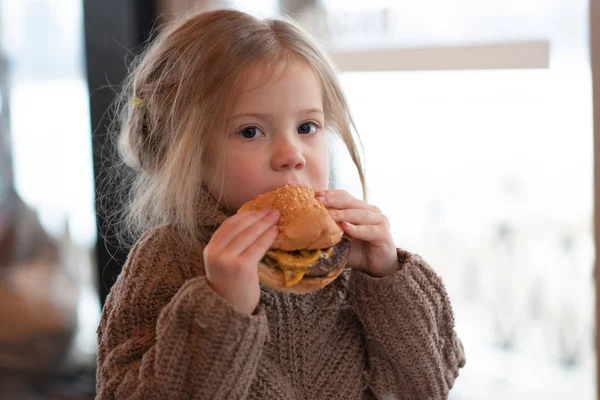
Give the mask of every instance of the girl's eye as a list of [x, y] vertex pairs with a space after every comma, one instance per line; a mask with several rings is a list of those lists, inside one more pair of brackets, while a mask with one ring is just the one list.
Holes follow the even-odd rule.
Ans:
[[318, 127], [316, 123], [312, 122], [308, 122], [301, 124], [298, 128], [298, 133], [301, 134], [313, 134], [316, 132]]
[[241, 136], [248, 139], [252, 139], [257, 137], [264, 136], [264, 134], [259, 128], [252, 126], [250, 127], [244, 128], [240, 133]]

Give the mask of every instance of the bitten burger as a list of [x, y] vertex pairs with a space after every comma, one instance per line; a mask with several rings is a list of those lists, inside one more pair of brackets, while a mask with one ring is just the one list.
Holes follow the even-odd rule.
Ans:
[[350, 249], [351, 240], [330, 216], [326, 207], [316, 199], [314, 190], [309, 187], [301, 185], [287, 185], [276, 190], [262, 194], [242, 206], [237, 212], [267, 209], [275, 209], [280, 212], [279, 235], [271, 248], [265, 255], [259, 264], [259, 279], [262, 284], [281, 291], [296, 293], [309, 293], [322, 288], [334, 281], [343, 270], [347, 262]]

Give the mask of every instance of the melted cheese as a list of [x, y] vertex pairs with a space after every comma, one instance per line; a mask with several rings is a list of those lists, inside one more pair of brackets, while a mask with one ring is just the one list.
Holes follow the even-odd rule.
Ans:
[[283, 270], [281, 270], [283, 271], [284, 279], [284, 284], [283, 286], [287, 288], [295, 286], [303, 277], [306, 272], [306, 271]]
[[[274, 260], [276, 265], [282, 270], [284, 278], [284, 287], [292, 287], [298, 283], [308, 271], [309, 267], [317, 262], [321, 258], [331, 256], [333, 249], [332, 247], [326, 249], [308, 250], [301, 250], [299, 255], [293, 255], [286, 251], [272, 250], [268, 251], [267, 255]], [[269, 265], [273, 267], [275, 265]]]
[[277, 261], [280, 267], [287, 267], [287, 269], [300, 269], [306, 267], [313, 264], [321, 258], [322, 252], [321, 250], [315, 250], [311, 251], [307, 250], [302, 250], [300, 255], [293, 255], [287, 252], [283, 251], [272, 251], [267, 252], [267, 256], [268, 255]]

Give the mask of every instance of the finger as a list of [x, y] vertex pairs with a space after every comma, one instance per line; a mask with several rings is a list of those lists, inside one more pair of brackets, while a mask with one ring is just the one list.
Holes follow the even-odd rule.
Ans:
[[385, 228], [381, 225], [355, 225], [348, 222], [343, 222], [342, 227], [345, 233], [354, 238], [375, 244], [380, 241], [382, 242], [386, 240], [387, 234]]
[[226, 247], [228, 252], [236, 255], [241, 254], [269, 229], [274, 227], [275, 231], [279, 233], [279, 229], [276, 224], [279, 219], [279, 213], [275, 211], [259, 220], [254, 224], [249, 226], [232, 239]]
[[319, 192], [316, 197], [327, 207], [338, 209], [367, 209], [378, 213], [382, 212], [376, 207], [354, 197], [344, 190], [326, 190], [328, 191]]
[[233, 215], [225, 220], [214, 233], [211, 240], [213, 243], [217, 242], [224, 245], [228, 243], [230, 239], [264, 216], [265, 216], [268, 210], [262, 210], [258, 211], [250, 211]]
[[224, 221], [221, 225], [215, 232], [211, 240], [212, 242], [222, 248], [226, 246], [236, 237], [250, 226], [254, 225], [258, 221], [268, 216], [270, 210], [262, 210], [258, 211], [250, 211], [236, 214]]
[[263, 258], [265, 254], [274, 243], [279, 233], [279, 228], [275, 225], [265, 231], [248, 247], [245, 250], [240, 256], [257, 263]]
[[385, 223], [386, 217], [382, 214], [374, 212], [370, 210], [362, 209], [344, 209], [342, 210], [330, 210], [329, 213], [333, 220], [337, 222], [341, 222], [345, 221], [357, 225], [376, 225]]

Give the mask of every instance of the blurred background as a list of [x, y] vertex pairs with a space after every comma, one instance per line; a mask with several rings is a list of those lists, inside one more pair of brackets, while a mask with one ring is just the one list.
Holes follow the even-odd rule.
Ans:
[[[199, 8], [233, 7], [264, 17], [291, 14], [322, 42], [336, 64], [364, 145], [370, 200], [389, 216], [397, 244], [424, 257], [442, 275], [454, 306], [458, 332], [466, 348], [467, 363], [449, 397], [454, 400], [505, 399], [596, 399], [594, 248], [594, 175], [592, 77], [590, 58], [590, 0], [393, 0], [263, 0], [213, 1], [171, 0], [0, 0], [0, 399], [88, 399], [94, 396], [96, 333], [101, 307], [128, 252], [115, 246], [111, 227], [97, 203], [110, 197], [110, 188], [100, 185], [104, 173], [108, 108], [132, 58], [151, 34], [152, 26]], [[334, 184], [359, 196], [360, 190], [350, 161], [340, 144], [332, 140]]]

